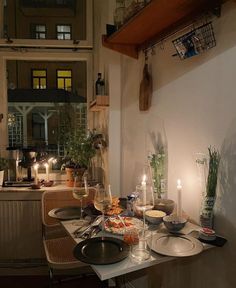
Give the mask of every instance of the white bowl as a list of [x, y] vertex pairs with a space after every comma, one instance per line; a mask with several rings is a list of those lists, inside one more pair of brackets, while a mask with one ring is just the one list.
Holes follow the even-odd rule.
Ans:
[[155, 225], [159, 225], [162, 221], [164, 216], [166, 216], [166, 213], [160, 210], [149, 210], [145, 212], [145, 219], [151, 224]]

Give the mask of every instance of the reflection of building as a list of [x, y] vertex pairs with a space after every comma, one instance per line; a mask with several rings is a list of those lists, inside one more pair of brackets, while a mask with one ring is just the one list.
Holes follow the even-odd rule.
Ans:
[[[50, 61], [19, 61], [13, 60], [7, 61], [8, 101], [9, 117], [8, 126], [9, 146], [44, 146], [60, 151], [59, 136], [61, 125], [64, 125], [62, 119], [62, 107], [71, 103], [71, 116], [76, 125], [81, 125], [85, 127], [87, 122], [86, 118], [87, 80], [87, 67], [85, 61], [80, 61], [60, 62], [58, 58], [58, 62]], [[86, 0], [7, 0], [4, 9], [4, 25], [5, 37], [10, 41], [13, 39], [38, 39], [34, 41], [42, 41], [43, 39], [72, 40], [77, 43], [77, 38], [81, 40], [86, 39]]]
[[86, 8], [86, 0], [7, 0], [4, 13], [5, 31], [9, 38], [26, 39], [58, 39], [62, 40], [75, 39], [85, 39], [86, 35], [86, 13], [84, 13]]

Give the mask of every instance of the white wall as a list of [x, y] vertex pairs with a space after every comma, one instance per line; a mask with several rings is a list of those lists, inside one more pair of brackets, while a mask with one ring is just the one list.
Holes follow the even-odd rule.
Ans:
[[[137, 61], [127, 57], [123, 56], [122, 67], [122, 170], [122, 191], [123, 195], [131, 194], [135, 186], [135, 172], [140, 165], [144, 163], [146, 155], [145, 140], [148, 125], [152, 125], [155, 129], [165, 133], [168, 144], [168, 197], [177, 200], [176, 185], [176, 179], [181, 178], [183, 185], [183, 209], [193, 218], [198, 221], [200, 205], [200, 190], [195, 162], [195, 153], [200, 152], [207, 153], [207, 148], [212, 145], [219, 149], [222, 155], [218, 189], [218, 195], [215, 220], [215, 228], [218, 233], [223, 235], [227, 238], [229, 243], [223, 248], [216, 250], [198, 258], [195, 262], [191, 259], [183, 270], [183, 264], [173, 265], [165, 268], [173, 270], [172, 280], [168, 280], [165, 273], [168, 271], [163, 268], [163, 281], [160, 287], [175, 287], [170, 284], [185, 287], [236, 287], [236, 280], [234, 275], [236, 266], [236, 251], [232, 248], [236, 246], [236, 212], [235, 208], [236, 198], [236, 111], [236, 95], [235, 91], [236, 73], [236, 2], [229, 1], [223, 6], [222, 15], [219, 19], [214, 19], [213, 25], [217, 42], [217, 46], [204, 54], [181, 61], [178, 57], [171, 57], [176, 52], [171, 41], [179, 35], [165, 41], [163, 51], [159, 45], [156, 49], [156, 55], [150, 56], [149, 61], [152, 68], [153, 82], [153, 96], [151, 109], [147, 112], [139, 112], [138, 103], [139, 86], [141, 81], [143, 62], [143, 56]], [[208, 275], [210, 266], [213, 274]], [[186, 278], [191, 282], [186, 286]], [[180, 276], [188, 274], [188, 278]]]

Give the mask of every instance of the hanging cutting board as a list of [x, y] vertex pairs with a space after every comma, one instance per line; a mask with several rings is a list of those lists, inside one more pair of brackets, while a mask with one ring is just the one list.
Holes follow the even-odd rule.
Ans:
[[146, 62], [143, 69], [143, 77], [140, 85], [139, 98], [139, 110], [142, 111], [146, 111], [150, 108], [151, 104], [152, 92], [152, 78], [148, 70], [148, 65]]

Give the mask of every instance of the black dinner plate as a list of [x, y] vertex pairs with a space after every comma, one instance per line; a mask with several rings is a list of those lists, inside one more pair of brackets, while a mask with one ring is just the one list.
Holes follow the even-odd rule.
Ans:
[[96, 238], [91, 238], [83, 241], [76, 245], [74, 249], [74, 256], [79, 260], [86, 263], [91, 264], [112, 264], [120, 261], [124, 259], [128, 256], [129, 252], [129, 246], [123, 241], [119, 239], [111, 237], [94, 237]]
[[56, 208], [49, 211], [48, 215], [54, 218], [56, 218], [62, 220], [67, 220], [80, 218], [81, 210], [81, 208], [76, 206], [68, 206], [66, 207]]

